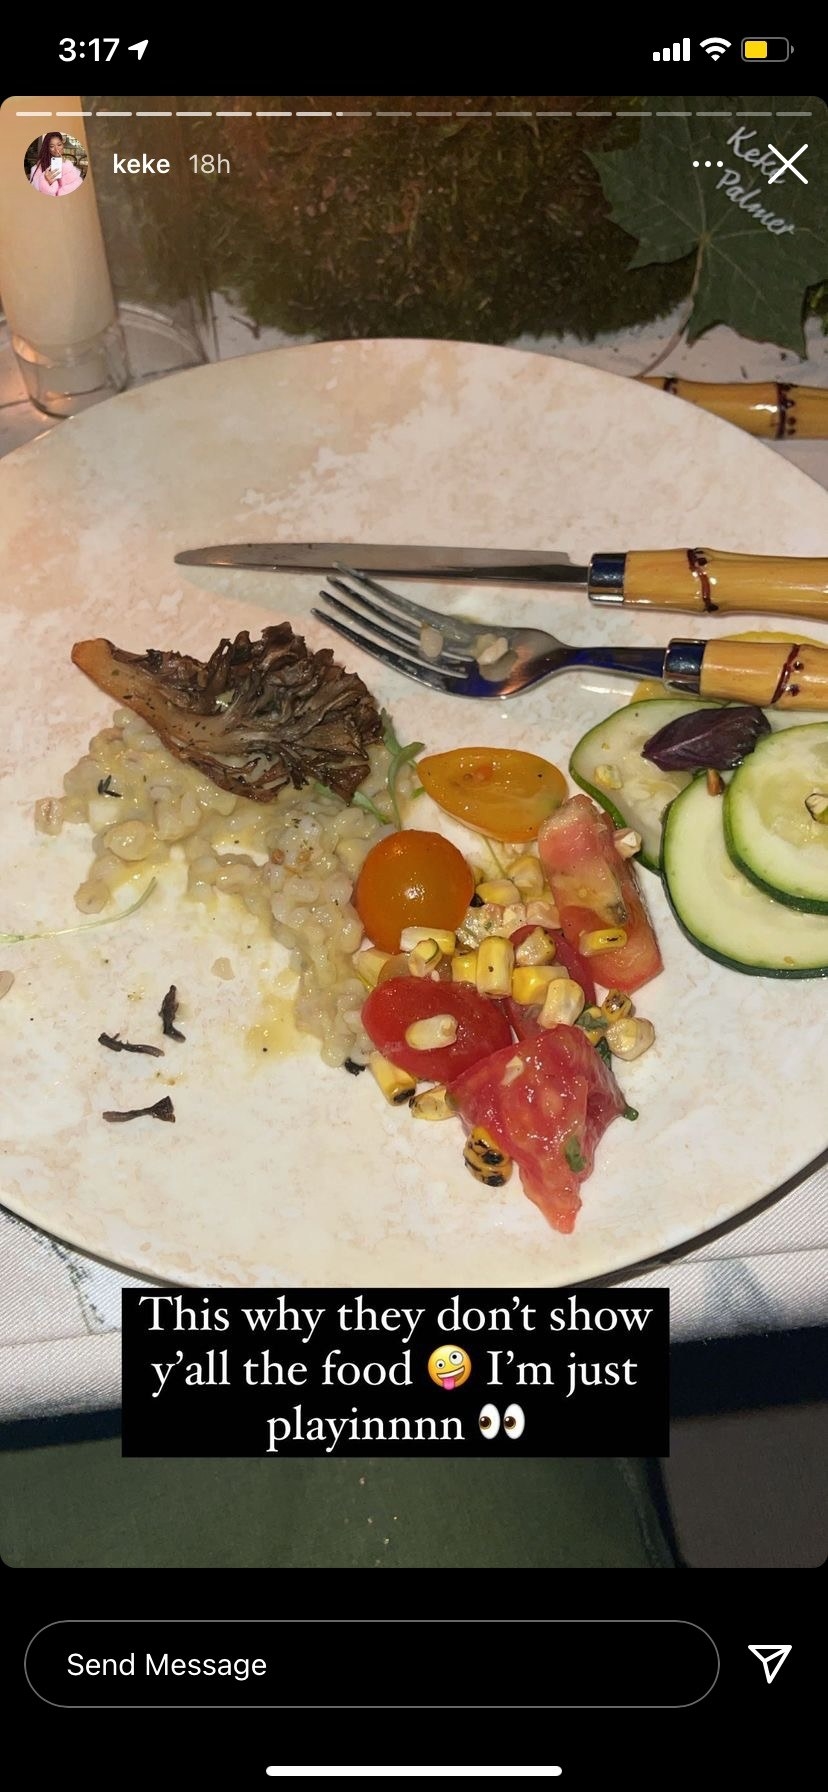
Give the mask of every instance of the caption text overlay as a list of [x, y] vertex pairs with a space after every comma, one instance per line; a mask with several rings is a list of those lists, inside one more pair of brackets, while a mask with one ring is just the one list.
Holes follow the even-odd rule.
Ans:
[[126, 1456], [240, 1457], [331, 1456], [489, 1456], [665, 1455], [668, 1450], [669, 1292], [620, 1290], [212, 1290], [179, 1293], [123, 1291], [123, 1451]]

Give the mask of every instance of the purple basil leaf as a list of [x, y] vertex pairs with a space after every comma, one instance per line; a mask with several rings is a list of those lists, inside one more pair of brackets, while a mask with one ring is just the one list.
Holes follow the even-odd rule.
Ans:
[[761, 737], [770, 731], [770, 725], [762, 710], [755, 706], [735, 705], [720, 709], [702, 709], [677, 717], [652, 736], [642, 748], [642, 755], [663, 771], [710, 769], [725, 770], [737, 766], [754, 748]]

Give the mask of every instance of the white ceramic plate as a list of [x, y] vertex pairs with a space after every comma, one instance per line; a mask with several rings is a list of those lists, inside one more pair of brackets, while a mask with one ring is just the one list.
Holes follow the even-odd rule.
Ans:
[[[324, 1069], [307, 1040], [287, 1055], [260, 1047], [283, 955], [239, 939], [236, 911], [211, 924], [167, 882], [133, 921], [75, 937], [0, 948], [17, 981], [1, 1006], [0, 1194], [16, 1212], [81, 1247], [147, 1274], [196, 1284], [552, 1285], [611, 1272], [666, 1250], [743, 1211], [825, 1147], [824, 1069], [814, 1046], [825, 1016], [825, 982], [776, 983], [727, 972], [700, 955], [678, 934], [654, 878], [646, 884], [667, 968], [639, 1003], [657, 1026], [657, 1046], [621, 1079], [640, 1121], [614, 1125], [602, 1144], [573, 1237], [558, 1237], [522, 1193], [517, 1177], [503, 1191], [483, 1190], [462, 1168], [459, 1127], [425, 1127], [384, 1105], [371, 1080]], [[319, 579], [255, 573], [185, 573], [172, 563], [176, 549], [220, 540], [329, 538], [564, 548], [580, 561], [596, 550], [689, 544], [808, 555], [828, 552], [828, 496], [765, 447], [695, 409], [625, 380], [554, 359], [472, 345], [384, 342], [294, 348], [187, 373], [107, 403], [0, 462], [2, 737], [0, 744], [1, 930], [59, 926], [76, 918], [72, 897], [90, 853], [84, 829], [51, 840], [33, 834], [33, 801], [53, 792], [113, 707], [68, 661], [74, 639], [105, 634], [128, 649], [175, 648], [205, 656], [220, 636], [286, 617], [315, 647], [332, 638], [309, 616]], [[497, 742], [532, 748], [565, 766], [574, 741], [627, 696], [629, 687], [596, 675], [565, 677], [505, 707], [437, 698], [355, 652], [341, 654], [393, 711], [401, 739], [424, 738], [431, 750]], [[600, 613], [575, 593], [510, 594], [444, 587], [432, 599], [486, 619], [547, 620], [565, 640], [663, 643], [694, 626], [672, 616]], [[144, 1039], [171, 981], [183, 997], [187, 1043], [158, 1060], [108, 1055], [96, 1042], [101, 1029]], [[177, 1125], [107, 1126], [101, 1109], [153, 1102], [173, 1082]], [[209, 973], [219, 951], [236, 963], [236, 981], [223, 983]], [[714, 619], [706, 632], [750, 625]]]

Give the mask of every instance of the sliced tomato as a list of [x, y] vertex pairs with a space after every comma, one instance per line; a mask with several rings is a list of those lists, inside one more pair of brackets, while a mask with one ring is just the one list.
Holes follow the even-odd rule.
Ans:
[[499, 1003], [512, 1029], [519, 1040], [532, 1038], [542, 1031], [539, 1022], [540, 1005], [526, 1005], [517, 1003], [512, 997], [501, 999]]
[[570, 799], [545, 823], [538, 840], [539, 855], [557, 907], [562, 931], [569, 945], [576, 948], [583, 933], [622, 927], [627, 937], [624, 946], [591, 956], [591, 970], [602, 986], [632, 992], [657, 975], [663, 967], [659, 948], [631, 860], [622, 858], [614, 843], [614, 822], [584, 794]]
[[[389, 1060], [421, 1081], [448, 1082], [488, 1055], [508, 1046], [511, 1037], [509, 1023], [498, 1004], [479, 995], [473, 986], [408, 977], [392, 979], [372, 990], [362, 1009], [362, 1021], [374, 1046]], [[441, 1014], [451, 1014], [457, 1021], [457, 1038], [452, 1044], [428, 1050], [415, 1049], [406, 1043], [405, 1032], [414, 1022]]]
[[469, 747], [426, 757], [417, 762], [417, 773], [425, 790], [444, 811], [493, 839], [523, 844], [536, 839], [543, 822], [563, 802], [567, 787], [565, 777], [555, 765], [523, 750], [488, 747]]
[[[562, 1026], [538, 1033], [482, 1060], [452, 1082], [449, 1090], [467, 1130], [481, 1125], [518, 1166], [525, 1192], [557, 1231], [571, 1233], [581, 1204], [580, 1185], [592, 1171], [596, 1147], [609, 1124], [626, 1110], [626, 1102], [611, 1070], [578, 1028]], [[516, 1058], [523, 1059], [523, 1073], [514, 1075]]]

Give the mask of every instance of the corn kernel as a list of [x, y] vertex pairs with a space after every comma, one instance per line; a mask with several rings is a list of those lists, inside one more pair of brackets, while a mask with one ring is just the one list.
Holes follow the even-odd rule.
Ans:
[[377, 1050], [369, 1055], [368, 1062], [369, 1068], [386, 1100], [392, 1105], [401, 1105], [408, 1104], [416, 1091], [416, 1079], [388, 1060]]
[[452, 981], [459, 983], [471, 983], [476, 985], [477, 977], [478, 949], [457, 952], [452, 956], [451, 963]]
[[590, 957], [606, 951], [622, 949], [627, 943], [627, 933], [622, 927], [591, 930], [583, 933], [579, 937], [578, 949], [583, 956]]
[[521, 892], [516, 883], [507, 878], [481, 882], [477, 887], [476, 893], [483, 903], [492, 903], [503, 906], [520, 902]]
[[544, 886], [543, 872], [538, 858], [528, 853], [515, 861], [509, 868], [509, 878], [517, 887], [524, 898], [540, 896]]
[[532, 932], [525, 937], [515, 949], [516, 964], [524, 966], [550, 965], [556, 958], [556, 944], [549, 931], [542, 927], [535, 927]]
[[427, 1051], [441, 1048], [454, 1043], [457, 1037], [458, 1029], [457, 1019], [452, 1015], [447, 1013], [429, 1016], [414, 1022], [406, 1029], [405, 1036], [406, 1044], [413, 1049]]
[[480, 1162], [495, 1167], [507, 1160], [507, 1156], [489, 1131], [482, 1127], [474, 1127], [468, 1135], [465, 1148], [465, 1155], [476, 1158]]
[[610, 1022], [627, 1018], [633, 1011], [633, 1004], [629, 995], [617, 989], [612, 989], [607, 991], [601, 1006], [602, 1011], [606, 1019]]
[[381, 972], [389, 960], [389, 954], [375, 948], [370, 948], [355, 954], [353, 961], [355, 971], [367, 988], [371, 989], [376, 986]]
[[533, 966], [550, 964], [556, 956], [556, 947], [548, 932], [544, 929], [537, 927], [515, 948], [515, 961], [517, 966]]
[[519, 967], [514, 970], [511, 983], [511, 994], [514, 1000], [521, 1005], [543, 1004], [549, 984], [560, 975], [566, 976], [565, 967], [554, 964]]
[[509, 904], [503, 908], [501, 921], [494, 930], [499, 937], [509, 938], [526, 925], [526, 906], [522, 903]]
[[538, 1017], [539, 1023], [543, 1028], [549, 1029], [559, 1025], [573, 1025], [583, 1011], [584, 1005], [584, 991], [572, 978], [565, 977], [550, 982], [547, 988], [543, 1006]]
[[608, 1029], [605, 1037], [613, 1055], [629, 1061], [636, 1059], [651, 1047], [655, 1038], [655, 1029], [650, 1021], [627, 1017], [613, 1023]]
[[509, 940], [495, 937], [483, 941], [478, 949], [477, 978], [477, 989], [480, 994], [495, 997], [510, 996], [512, 975], [514, 967], [514, 949]]
[[440, 1085], [422, 1091], [414, 1097], [411, 1103], [411, 1112], [417, 1118], [433, 1122], [449, 1118], [456, 1114], [456, 1106], [449, 1095], [445, 1085]]
[[615, 848], [621, 858], [625, 859], [634, 857], [640, 851], [642, 843], [642, 837], [637, 831], [631, 828], [623, 828], [615, 831], [613, 838]]
[[550, 895], [530, 900], [526, 906], [526, 919], [528, 924], [535, 925], [555, 930], [560, 927], [560, 919], [558, 909]]
[[475, 1128], [468, 1137], [464, 1151], [464, 1159], [468, 1168], [476, 1178], [488, 1186], [503, 1186], [511, 1176], [513, 1167], [511, 1159], [501, 1149], [492, 1136], [484, 1128]]
[[424, 978], [437, 969], [443, 959], [443, 954], [438, 944], [433, 938], [429, 937], [419, 941], [408, 955], [408, 965], [410, 973], [414, 977]]
[[423, 941], [434, 941], [442, 954], [450, 957], [455, 948], [455, 933], [447, 930], [422, 926], [411, 926], [402, 930], [400, 944], [401, 952], [410, 953]]

